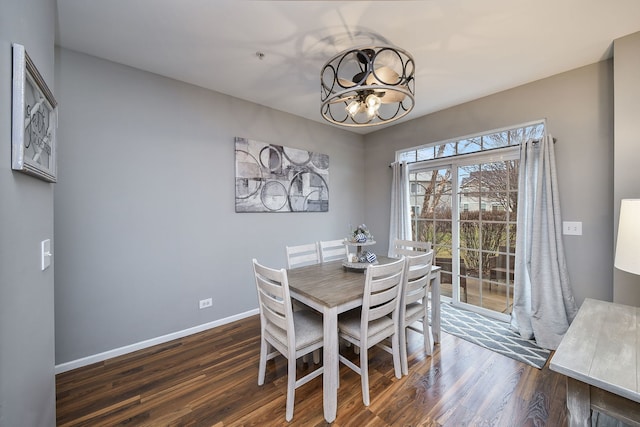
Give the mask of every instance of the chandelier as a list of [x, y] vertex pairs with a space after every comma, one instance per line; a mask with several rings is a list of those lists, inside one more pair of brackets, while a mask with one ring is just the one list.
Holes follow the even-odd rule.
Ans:
[[323, 67], [321, 73], [321, 115], [329, 122], [340, 125], [354, 127], [372, 126], [389, 123], [402, 118], [414, 108], [415, 79], [414, 75], [415, 67], [413, 57], [403, 49], [389, 46], [368, 46], [344, 51], [329, 60]]

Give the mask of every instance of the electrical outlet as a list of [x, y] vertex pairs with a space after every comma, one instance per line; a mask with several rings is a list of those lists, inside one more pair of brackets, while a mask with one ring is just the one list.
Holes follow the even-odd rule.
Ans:
[[199, 308], [202, 309], [207, 308], [212, 306], [212, 298], [208, 298], [199, 301]]
[[563, 221], [563, 234], [566, 235], [582, 235], [582, 222], [577, 222]]

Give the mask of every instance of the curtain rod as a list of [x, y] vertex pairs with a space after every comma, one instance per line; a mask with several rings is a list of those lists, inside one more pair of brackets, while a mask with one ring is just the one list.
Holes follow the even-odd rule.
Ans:
[[[540, 142], [540, 139], [539, 139], [532, 140], [533, 143], [536, 144]], [[554, 136], [552, 139], [554, 144], [558, 141], [557, 140]]]

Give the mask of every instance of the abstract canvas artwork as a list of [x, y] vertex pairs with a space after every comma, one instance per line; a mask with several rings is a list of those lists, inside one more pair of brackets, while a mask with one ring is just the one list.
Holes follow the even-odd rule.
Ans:
[[236, 212], [327, 212], [329, 205], [328, 177], [329, 173], [329, 155], [236, 137], [235, 142], [235, 157], [236, 179], [235, 202]]

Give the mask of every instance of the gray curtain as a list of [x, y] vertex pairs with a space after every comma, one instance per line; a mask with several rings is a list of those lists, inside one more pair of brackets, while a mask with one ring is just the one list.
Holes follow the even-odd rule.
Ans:
[[394, 243], [396, 239], [411, 240], [411, 227], [409, 205], [409, 186], [406, 162], [395, 162], [391, 164], [392, 172], [391, 203], [390, 214], [389, 241], [388, 257], [395, 257]]
[[520, 152], [518, 210], [517, 216], [518, 226], [516, 236], [516, 258], [514, 284], [514, 302], [511, 320], [511, 327], [518, 331], [523, 338], [534, 338], [539, 346], [549, 349], [556, 349], [574, 317], [577, 311], [567, 271], [562, 239], [562, 229], [556, 170], [553, 138], [549, 134], [539, 141], [528, 141], [521, 145]]

